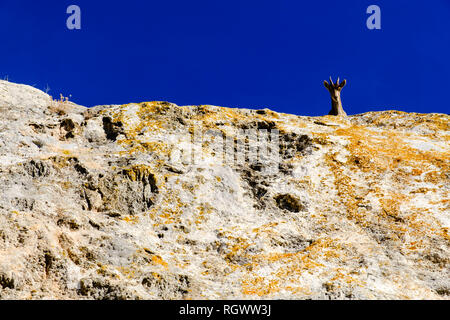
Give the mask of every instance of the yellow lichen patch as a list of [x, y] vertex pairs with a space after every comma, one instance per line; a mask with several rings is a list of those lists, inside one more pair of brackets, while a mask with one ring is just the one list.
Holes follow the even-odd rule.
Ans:
[[[245, 294], [251, 295], [255, 294], [261, 296], [277, 292], [282, 288], [289, 286], [292, 288], [292, 283], [298, 283], [303, 272], [313, 272], [313, 269], [323, 266], [323, 265], [309, 258], [307, 254], [297, 253], [288, 253], [284, 254], [273, 254], [254, 256], [250, 267], [246, 267], [246, 273], [242, 278], [242, 292]], [[268, 265], [275, 270], [263, 277], [258, 275], [259, 265]]]
[[107, 267], [105, 265], [99, 264], [98, 267], [99, 268], [95, 271], [99, 274], [103, 275], [107, 273]]
[[408, 113], [400, 111], [388, 110], [390, 111], [376, 112], [369, 112], [358, 116], [367, 117], [370, 119], [370, 125], [387, 129], [408, 129], [424, 127], [429, 131], [434, 131], [433, 136], [439, 132], [450, 132], [450, 125], [449, 116], [444, 114], [430, 114]]
[[66, 156], [55, 156], [48, 158], [48, 159], [52, 161], [53, 165], [57, 168], [62, 168], [67, 167], [73, 165], [73, 162], [75, 158], [70, 156], [64, 155]]
[[287, 285], [283, 286], [283, 289], [288, 291], [294, 294], [304, 296], [309, 296], [313, 295], [313, 291], [311, 289], [303, 287], [300, 285], [293, 286], [291, 285]]
[[[292, 116], [287, 114], [275, 112], [269, 109], [264, 109], [264, 113], [263, 114], [256, 112], [255, 117], [260, 119], [265, 120], [280, 119], [280, 116]], [[294, 118], [296, 118], [295, 115]]]
[[277, 222], [270, 222], [272, 223], [268, 223], [261, 226], [253, 229], [252, 231], [255, 233], [259, 235], [262, 232], [271, 232], [273, 227], [274, 227], [280, 224]]
[[61, 150], [61, 154], [62, 153], [65, 155], [71, 155], [71, 151], [69, 150]]
[[240, 258], [245, 258], [248, 256], [246, 250], [250, 245], [250, 244], [247, 239], [246, 239], [239, 237], [235, 237], [229, 236], [228, 239], [232, 243], [228, 248], [228, 252], [224, 257], [227, 262], [236, 267], [236, 265], [235, 261], [239, 259]]
[[132, 279], [136, 277], [136, 270], [135, 268], [127, 267], [119, 267], [117, 268], [126, 278], [131, 279]]
[[303, 250], [308, 256], [311, 259], [317, 260], [320, 258], [325, 258], [325, 260], [332, 258], [340, 257], [339, 253], [343, 251], [342, 245], [336, 240], [329, 238], [320, 238], [315, 241], [310, 245]]
[[[414, 230], [424, 232], [427, 227], [429, 232], [435, 230], [429, 225], [426, 226], [416, 222], [417, 215], [415, 215], [413, 210], [409, 210], [407, 214], [400, 211], [402, 204], [408, 204], [409, 197], [401, 193], [383, 190], [376, 186], [372, 191], [376, 191], [375, 195], [377, 196], [381, 207], [377, 216], [365, 210], [359, 210], [364, 206], [363, 197], [358, 197], [357, 189], [351, 175], [345, 173], [343, 167], [339, 166], [337, 162], [333, 160], [333, 155], [330, 156], [328, 163], [332, 168], [331, 170], [335, 177], [335, 184], [339, 198], [344, 206], [347, 218], [353, 221], [361, 227], [372, 229], [374, 228], [394, 239], [399, 239], [409, 230]], [[366, 183], [370, 184], [371, 180], [367, 179]], [[376, 180], [376, 174], [372, 179]]]
[[159, 115], [169, 109], [171, 105], [169, 104], [162, 104], [161, 102], [154, 101], [150, 102], [145, 102], [139, 103], [140, 108], [139, 109], [138, 114], [142, 120], [151, 120], [155, 118], [155, 115]]
[[388, 196], [389, 197], [380, 198], [379, 200], [381, 204], [382, 211], [381, 214], [383, 214], [389, 218], [393, 218], [395, 222], [398, 222], [403, 221], [400, 210], [400, 207], [402, 203], [408, 200], [408, 198], [404, 195], [400, 193], [391, 192]]
[[195, 223], [198, 225], [206, 221], [207, 217], [205, 215], [213, 212], [213, 207], [207, 203], [206, 204], [202, 204], [197, 207], [197, 214], [195, 218]]
[[133, 142], [137, 144], [141, 143], [140, 135], [144, 129], [153, 133], [163, 130], [168, 122], [160, 117], [162, 108], [169, 108], [169, 106], [164, 106], [159, 102], [149, 102], [145, 103], [122, 105], [119, 109], [112, 113], [112, 122], [120, 124], [127, 139], [122, 139], [117, 142], [120, 144], [129, 147]]
[[426, 188], [422, 187], [411, 191], [412, 194], [421, 193], [426, 193], [436, 191], [436, 189], [434, 188]]
[[286, 131], [292, 131], [288, 128], [290, 127], [301, 128], [307, 128], [309, 123], [309, 122], [302, 117], [296, 117], [290, 116], [292, 117], [289, 117], [287, 122], [284, 122], [284, 121], [277, 124], [277, 128], [281, 131], [281, 130]]
[[126, 216], [122, 218], [122, 220], [128, 223], [135, 224], [138, 222], [139, 222], [139, 217], [135, 216]]
[[298, 268], [296, 267], [290, 271], [310, 270], [316, 267], [322, 266], [322, 264], [318, 262], [311, 258], [311, 257], [307, 252], [306, 254], [302, 252], [295, 253], [273, 253], [260, 257], [255, 257], [260, 264], [267, 262], [272, 263], [276, 262], [280, 262], [284, 265], [288, 265], [295, 260], [299, 263]]
[[360, 223], [364, 225], [364, 217], [359, 214], [357, 208], [358, 202], [356, 198], [353, 184], [350, 176], [344, 174], [344, 170], [338, 163], [335, 159], [335, 154], [330, 154], [325, 157], [327, 164], [331, 167], [330, 171], [334, 174], [335, 180], [335, 184], [337, 191], [337, 195], [341, 200], [346, 209], [347, 217], [351, 220], [356, 219]]
[[151, 259], [153, 264], [155, 265], [159, 265], [165, 267], [163, 268], [168, 268], [168, 263], [165, 261], [164, 261], [162, 257], [158, 255], [152, 255]]
[[153, 226], [158, 227], [162, 225], [177, 223], [182, 223], [180, 218], [184, 209], [189, 206], [182, 201], [177, 190], [167, 189], [162, 191], [163, 198], [158, 201], [158, 205], [152, 207], [149, 212], [149, 216], [153, 221]]
[[359, 280], [347, 273], [341, 268], [338, 268], [338, 269], [334, 271], [334, 275], [333, 276], [329, 281], [333, 286], [334, 287], [341, 287], [342, 284], [349, 285], [356, 285], [361, 286], [365, 284], [364, 282]]
[[248, 118], [240, 112], [239, 109], [222, 107], [221, 108], [204, 105], [202, 106], [198, 106], [196, 107], [199, 112], [192, 118], [195, 120], [200, 120], [206, 123], [211, 123], [222, 120], [227, 120], [233, 123], [239, 120], [245, 120]]
[[170, 146], [165, 143], [158, 141], [151, 141], [153, 142], [143, 141], [143, 142], [136, 139], [122, 139], [117, 142], [127, 149], [123, 151], [119, 151], [119, 155], [132, 155], [138, 153], [157, 153], [161, 155], [165, 155], [168, 156], [172, 150]]
[[181, 212], [180, 210], [176, 210], [172, 209], [169, 208], [162, 211], [158, 216], [160, 218], [164, 220], [163, 224], [172, 224], [178, 222], [178, 219], [177, 219]]
[[449, 229], [445, 227], [444, 227], [440, 229], [438, 234], [444, 238], [448, 241], [450, 242], [450, 240]]
[[250, 279], [242, 279], [242, 290], [243, 294], [250, 295], [266, 296], [280, 291], [279, 280], [275, 279], [268, 280], [263, 277], [254, 277]]
[[153, 177], [152, 169], [148, 166], [144, 165], [135, 165], [130, 168], [124, 168], [122, 172], [132, 181], [141, 181], [150, 177]]
[[[321, 272], [327, 268], [324, 263], [336, 259], [342, 259], [346, 261], [345, 250], [336, 240], [324, 238], [325, 239], [319, 239], [303, 250], [291, 253], [273, 253], [244, 255], [252, 261], [247, 265], [241, 266], [237, 268], [245, 268], [245, 274], [242, 279], [242, 290], [244, 294], [255, 294], [260, 296], [269, 295], [281, 289], [308, 295], [312, 293], [309, 288], [305, 288], [298, 285], [304, 273], [317, 274]], [[259, 275], [259, 270], [264, 267], [269, 267], [269, 270], [274, 270], [267, 275], [263, 277]], [[242, 255], [242, 249], [247, 247], [248, 243], [242, 248], [232, 248]], [[342, 274], [342, 276], [348, 276], [347, 280], [353, 278], [349, 275]]]
[[449, 171], [445, 171], [443, 170], [448, 170], [448, 168], [442, 168], [442, 170], [438, 171], [434, 170], [427, 172], [423, 175], [423, 181], [436, 184], [439, 185], [442, 181], [446, 181], [447, 179], [447, 175]]
[[[347, 157], [342, 157], [342, 152], [336, 150], [325, 155], [325, 161], [334, 177], [334, 182], [339, 201], [334, 201], [336, 208], [340, 206], [343, 210], [335, 210], [339, 214], [344, 213], [345, 217], [350, 220], [365, 231], [377, 234], [377, 241], [382, 241], [396, 246], [404, 254], [410, 254], [423, 249], [430, 244], [431, 238], [436, 236], [446, 239], [446, 234], [440, 226], [440, 222], [434, 218], [428, 208], [417, 208], [411, 205], [417, 194], [435, 190], [416, 186], [421, 183], [431, 183], [437, 186], [443, 186], [448, 183], [447, 175], [450, 169], [449, 164], [449, 152], [427, 151], [411, 147], [406, 141], [414, 140], [417, 136], [410, 132], [397, 132], [393, 130], [377, 131], [357, 125], [335, 129], [333, 136], [343, 139]], [[427, 200], [428, 205], [433, 204]]]
[[159, 273], [155, 272], [151, 272], [152, 277], [158, 280], [161, 280], [162, 278], [162, 277]]
[[68, 181], [62, 181], [60, 184], [63, 190], [69, 190], [72, 186], [72, 182]]
[[427, 167], [431, 164], [442, 169], [449, 169], [448, 159], [450, 154], [444, 152], [440, 153], [435, 151], [424, 151], [413, 148], [404, 142], [403, 138], [409, 138], [410, 134], [405, 133], [401, 134], [396, 132], [384, 131], [382, 133], [360, 126], [355, 125], [350, 127], [337, 129], [334, 133], [337, 136], [342, 136], [348, 139], [349, 143], [347, 147], [351, 154], [348, 164], [358, 168], [364, 172], [384, 172], [387, 170], [397, 170], [400, 166], [404, 167], [421, 168]]

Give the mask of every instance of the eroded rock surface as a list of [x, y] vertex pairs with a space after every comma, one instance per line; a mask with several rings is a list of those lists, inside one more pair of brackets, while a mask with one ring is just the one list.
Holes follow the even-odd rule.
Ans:
[[[441, 114], [419, 114], [394, 111], [372, 112], [343, 118], [330, 116], [304, 117], [263, 110], [230, 109], [212, 106], [178, 106], [163, 101], [87, 108], [68, 102], [55, 102], [48, 95], [32, 87], [0, 81], [0, 299], [242, 299], [271, 298], [294, 299], [450, 299], [449, 202], [450, 116]], [[237, 142], [242, 129], [279, 130], [279, 161], [276, 173], [265, 173], [265, 164], [276, 161], [269, 156], [264, 163], [218, 161], [217, 150], [221, 138]], [[192, 142], [195, 154], [204, 153], [203, 159], [174, 161], [174, 151]], [[194, 131], [206, 134], [202, 143], [191, 139]], [[258, 141], [249, 140], [248, 146], [258, 146]]]

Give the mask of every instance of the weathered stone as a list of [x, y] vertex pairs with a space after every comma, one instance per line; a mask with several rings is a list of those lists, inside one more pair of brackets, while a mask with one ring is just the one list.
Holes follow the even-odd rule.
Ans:
[[[395, 111], [373, 112], [345, 117], [304, 117], [263, 110], [230, 109], [213, 106], [178, 106], [165, 102], [99, 106], [88, 109], [65, 101], [56, 102], [44, 93], [32, 87], [0, 81], [0, 299], [245, 299], [264, 298], [289, 299], [449, 299], [450, 281], [448, 274], [450, 257], [448, 229], [450, 225], [449, 194], [450, 116], [442, 114], [420, 114]], [[261, 136], [240, 136], [242, 131], [264, 133], [278, 130], [278, 154], [265, 154]], [[222, 150], [232, 151], [230, 158], [221, 158]], [[249, 159], [256, 153], [262, 155], [257, 159]]]

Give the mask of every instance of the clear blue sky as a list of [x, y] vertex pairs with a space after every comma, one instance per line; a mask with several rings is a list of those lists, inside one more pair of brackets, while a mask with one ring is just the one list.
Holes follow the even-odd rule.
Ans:
[[[344, 108], [349, 114], [388, 109], [419, 112], [450, 112], [450, 0], [370, 0], [329, 0], [313, 1], [285, 0], [184, 0], [138, 1], [74, 0], [70, 1], [30, 0], [0, 0], [0, 78], [8, 76], [10, 81], [29, 84], [43, 90], [49, 84], [52, 96], [71, 95], [74, 102], [87, 106], [158, 100], [174, 102], [179, 105], [209, 104], [232, 107], [258, 108], [267, 107], [273, 110], [301, 115], [324, 115], [330, 110], [329, 94], [321, 83], [331, 75], [346, 78], [348, 82], [342, 93]], [[66, 7], [74, 3], [82, 9], [81, 30], [67, 30], [66, 25]], [[366, 25], [366, 8], [374, 3], [381, 8], [381, 30], [367, 30]]]

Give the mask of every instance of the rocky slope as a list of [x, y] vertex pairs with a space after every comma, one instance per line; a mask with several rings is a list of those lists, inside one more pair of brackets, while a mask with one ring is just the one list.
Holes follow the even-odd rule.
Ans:
[[[304, 299], [450, 299], [449, 202], [450, 116], [441, 114], [419, 114], [394, 111], [373, 112], [347, 117], [303, 117], [262, 110], [231, 109], [212, 106], [177, 106], [163, 101], [87, 108], [63, 101], [56, 102], [44, 93], [31, 87], [0, 81], [0, 299], [257, 299], [261, 298]], [[230, 142], [231, 157], [221, 157], [224, 140]], [[256, 132], [258, 136], [246, 135], [242, 132]], [[271, 142], [265, 154], [265, 141]]]

